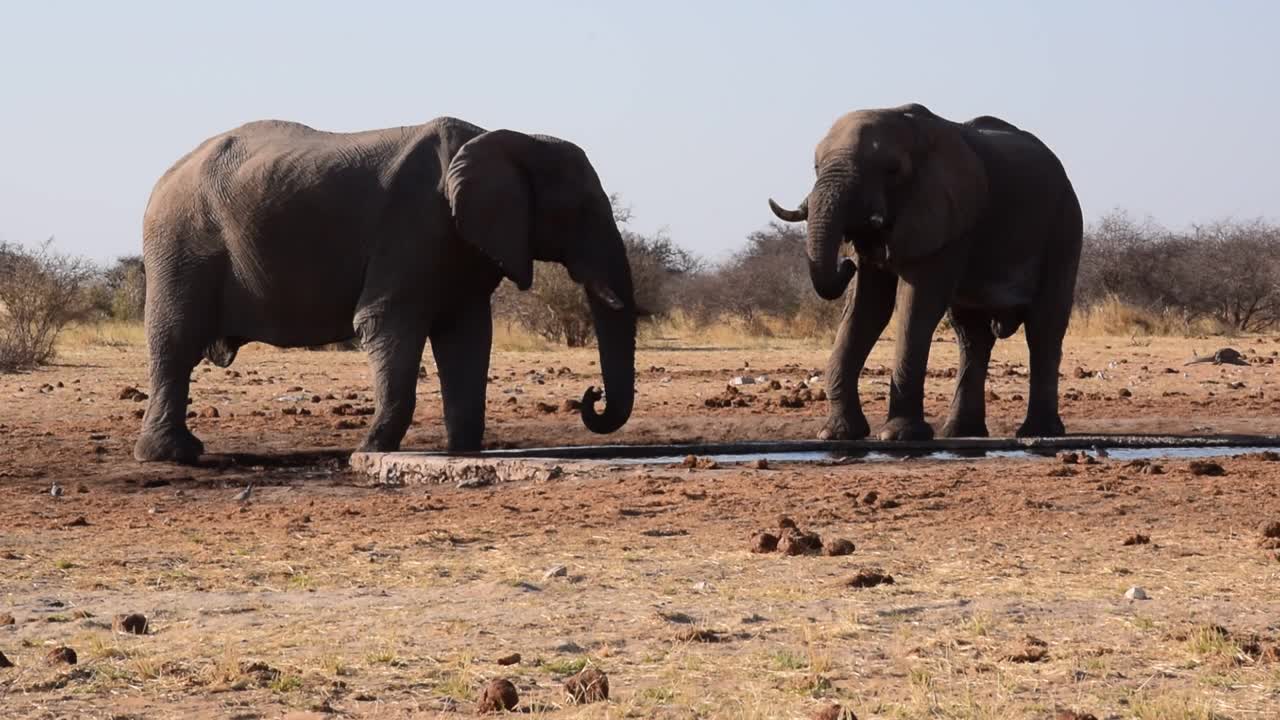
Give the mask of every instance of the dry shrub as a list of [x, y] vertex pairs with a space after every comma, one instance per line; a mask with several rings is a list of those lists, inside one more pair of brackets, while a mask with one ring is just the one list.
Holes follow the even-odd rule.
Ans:
[[51, 239], [33, 250], [14, 244], [0, 244], [0, 371], [12, 371], [32, 367], [49, 361], [53, 356], [58, 335], [68, 324], [85, 316], [89, 309], [88, 284], [94, 275], [94, 267], [85, 260], [53, 252]]

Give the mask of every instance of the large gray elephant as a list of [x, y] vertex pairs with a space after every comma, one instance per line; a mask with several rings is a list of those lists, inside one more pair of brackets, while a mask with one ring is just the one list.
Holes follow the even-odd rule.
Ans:
[[[927, 440], [934, 436], [923, 415], [924, 382], [933, 333], [948, 310], [961, 350], [955, 395], [942, 434], [947, 437], [986, 436], [985, 380], [995, 338], [1008, 338], [1024, 323], [1030, 359], [1030, 391], [1026, 418], [1018, 430], [1018, 436], [1055, 436], [1066, 432], [1058, 413], [1058, 379], [1062, 341], [1070, 318], [1082, 239], [1082, 215], [1075, 192], [1059, 160], [1037, 137], [989, 115], [962, 124], [943, 119], [921, 105], [859, 111], [840, 117], [815, 149], [816, 183], [798, 210], [786, 210], [769, 200], [773, 212], [784, 221], [808, 221], [807, 253], [812, 284], [821, 298], [838, 299], [857, 272], [853, 298], [847, 303], [827, 371], [830, 416], [818, 437], [826, 439], [859, 439], [871, 432], [860, 404], [857, 382], [868, 354], [897, 308], [896, 353], [890, 387], [888, 418], [878, 436], [884, 440]], [[856, 261], [840, 255], [843, 241], [851, 243]]]
[[630, 418], [634, 392], [635, 310], [630, 266], [605, 191], [584, 152], [566, 140], [505, 130], [488, 131], [454, 118], [440, 118], [422, 125], [348, 134], [321, 132], [300, 124], [276, 121], [254, 122], [209, 139], [177, 162], [156, 184], [143, 219], [147, 290], [145, 313], [152, 395], [134, 452], [137, 460], [194, 462], [204, 449], [185, 423], [190, 373], [203, 356], [219, 366], [228, 367], [240, 346], [253, 340], [284, 347], [311, 346], [358, 337], [369, 353], [377, 408], [361, 450], [397, 451], [413, 417], [419, 362], [429, 338], [440, 380], [449, 450], [472, 451], [481, 448], [492, 325], [490, 296], [505, 275], [524, 291], [532, 282], [534, 260], [559, 261], [587, 291], [595, 325], [607, 405], [601, 413], [594, 408], [602, 393], [588, 387], [580, 411], [585, 426], [596, 433], [613, 433]]

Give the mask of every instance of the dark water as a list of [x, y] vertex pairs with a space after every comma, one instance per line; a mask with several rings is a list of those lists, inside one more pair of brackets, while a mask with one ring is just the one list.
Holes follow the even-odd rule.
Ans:
[[[890, 462], [908, 459], [944, 461], [994, 459], [1029, 459], [1054, 457], [1058, 451], [1004, 450], [972, 450], [968, 451], [854, 452], [799, 451], [781, 452], [698, 454], [699, 458], [710, 458], [720, 464], [746, 463], [761, 459], [773, 464], [793, 462], [837, 462], [855, 460], [862, 462]], [[1112, 461], [1128, 461], [1137, 459], [1160, 460], [1183, 460], [1228, 457], [1271, 450], [1275, 448], [1252, 446], [1219, 446], [1205, 447], [1116, 448], [1104, 451]], [[637, 458], [600, 458], [608, 462], [621, 465], [648, 464], [676, 464], [682, 462], [686, 456], [668, 456]], [[1093, 450], [1075, 450], [1081, 454], [1095, 455]]]

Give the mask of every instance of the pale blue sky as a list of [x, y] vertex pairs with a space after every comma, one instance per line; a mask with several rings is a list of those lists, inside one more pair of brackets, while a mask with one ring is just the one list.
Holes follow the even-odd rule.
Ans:
[[953, 120], [994, 113], [1037, 133], [1063, 158], [1090, 220], [1118, 205], [1172, 226], [1225, 217], [1280, 217], [1276, 175], [1280, 170], [1280, 2], [1224, 2], [693, 2], [347, 2], [50, 2], [0, 0], [0, 241], [34, 243], [56, 234], [59, 248], [101, 259], [140, 251], [140, 217], [153, 182], [170, 164], [204, 138], [249, 120], [278, 117], [337, 131], [412, 124], [449, 114], [483, 125], [554, 134], [584, 146], [608, 189], [631, 203], [639, 231], [668, 226], [675, 241], [716, 259], [770, 220], [766, 197], [794, 205], [812, 184], [812, 148], [839, 113], [918, 100]]

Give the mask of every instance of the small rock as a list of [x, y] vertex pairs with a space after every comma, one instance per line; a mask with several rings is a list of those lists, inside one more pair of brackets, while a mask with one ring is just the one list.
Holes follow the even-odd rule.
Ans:
[[548, 569], [544, 574], [543, 579], [548, 580], [558, 577], [564, 577], [568, 575], [568, 570], [566, 566], [562, 565], [555, 565]]
[[121, 390], [118, 396], [120, 400], [131, 400], [137, 402], [141, 402], [148, 399], [148, 395], [135, 387], [127, 386]]
[[496, 659], [496, 664], [500, 666], [509, 666], [519, 664], [521, 661], [522, 657], [520, 653], [515, 653]]
[[46, 654], [46, 661], [50, 664], [64, 664], [75, 665], [77, 662], [77, 654], [72, 648], [64, 646], [60, 646], [52, 649]]
[[592, 667], [588, 667], [566, 680], [564, 687], [571, 701], [580, 704], [596, 702], [607, 700], [609, 696], [609, 685], [607, 675], [598, 669]]
[[1065, 709], [1060, 709], [1055, 716], [1055, 720], [1097, 720], [1096, 716], [1090, 713], [1084, 713], [1077, 711]]
[[875, 505], [879, 497], [877, 491], [871, 490], [864, 495], [861, 502], [865, 505], [871, 506]]
[[857, 717], [852, 710], [845, 708], [837, 704], [832, 704], [821, 709], [813, 716], [813, 720], [857, 720]]
[[1222, 465], [1213, 461], [1197, 460], [1191, 461], [1188, 467], [1192, 475], [1197, 476], [1204, 476], [1215, 477], [1227, 475]]
[[539, 401], [534, 405], [538, 411], [544, 414], [556, 413], [557, 409], [555, 405], [548, 403]]
[[4, 669], [14, 667], [13, 663], [0, 651], [0, 669]]
[[751, 553], [764, 554], [773, 552], [778, 549], [779, 537], [769, 532], [760, 532], [753, 536], [751, 543]]
[[788, 516], [783, 515], [778, 517], [777, 522], [778, 528], [782, 530], [793, 529], [797, 529], [798, 526], [794, 520]]
[[763, 458], [758, 458], [750, 463], [749, 465], [752, 469], [761, 470], [765, 470], [769, 469], [769, 463], [767, 459]]
[[1059, 460], [1064, 464], [1068, 464], [1072, 465], [1080, 463], [1080, 457], [1078, 453], [1074, 452], [1063, 452], [1058, 455]]
[[846, 556], [852, 554], [856, 548], [854, 543], [850, 540], [841, 538], [830, 542], [824, 545], [824, 553], [828, 556]]
[[358, 429], [366, 426], [364, 419], [340, 418], [333, 423], [332, 428], [339, 430], [345, 430]]
[[89, 524], [85, 516], [77, 516], [76, 518], [67, 523], [66, 523], [65, 527], [71, 528], [72, 527], [85, 527], [89, 525]]
[[581, 411], [581, 401], [576, 399], [565, 399], [561, 405], [561, 411], [566, 413], [573, 412]]
[[1150, 543], [1150, 537], [1141, 533], [1135, 533], [1127, 538], [1123, 541], [1123, 546], [1145, 545]]
[[148, 628], [148, 620], [144, 615], [137, 613], [117, 615], [114, 619], [112, 626], [114, 632], [123, 634], [146, 635]]
[[199, 412], [199, 417], [204, 418], [220, 418], [220, 411], [215, 407], [211, 406], [203, 409]]
[[846, 581], [846, 585], [853, 588], [862, 589], [875, 587], [884, 584], [894, 584], [894, 578], [877, 568], [869, 568], [861, 570], [851, 578]]
[[1280, 539], [1280, 520], [1273, 520], [1265, 523], [1261, 526], [1261, 531], [1264, 538], [1275, 539]]
[[12, 614], [4, 613], [0, 615], [0, 626], [11, 626], [16, 624], [16, 620]]
[[517, 689], [509, 680], [500, 678], [491, 681], [482, 689], [477, 706], [478, 713], [494, 713], [514, 710], [520, 700]]
[[1148, 600], [1149, 596], [1143, 588], [1138, 586], [1134, 586], [1129, 588], [1124, 594], [1125, 598], [1132, 600]]
[[1133, 395], [1132, 391], [1127, 388], [1121, 388], [1118, 392], [1118, 396], [1122, 398], [1131, 398]]

